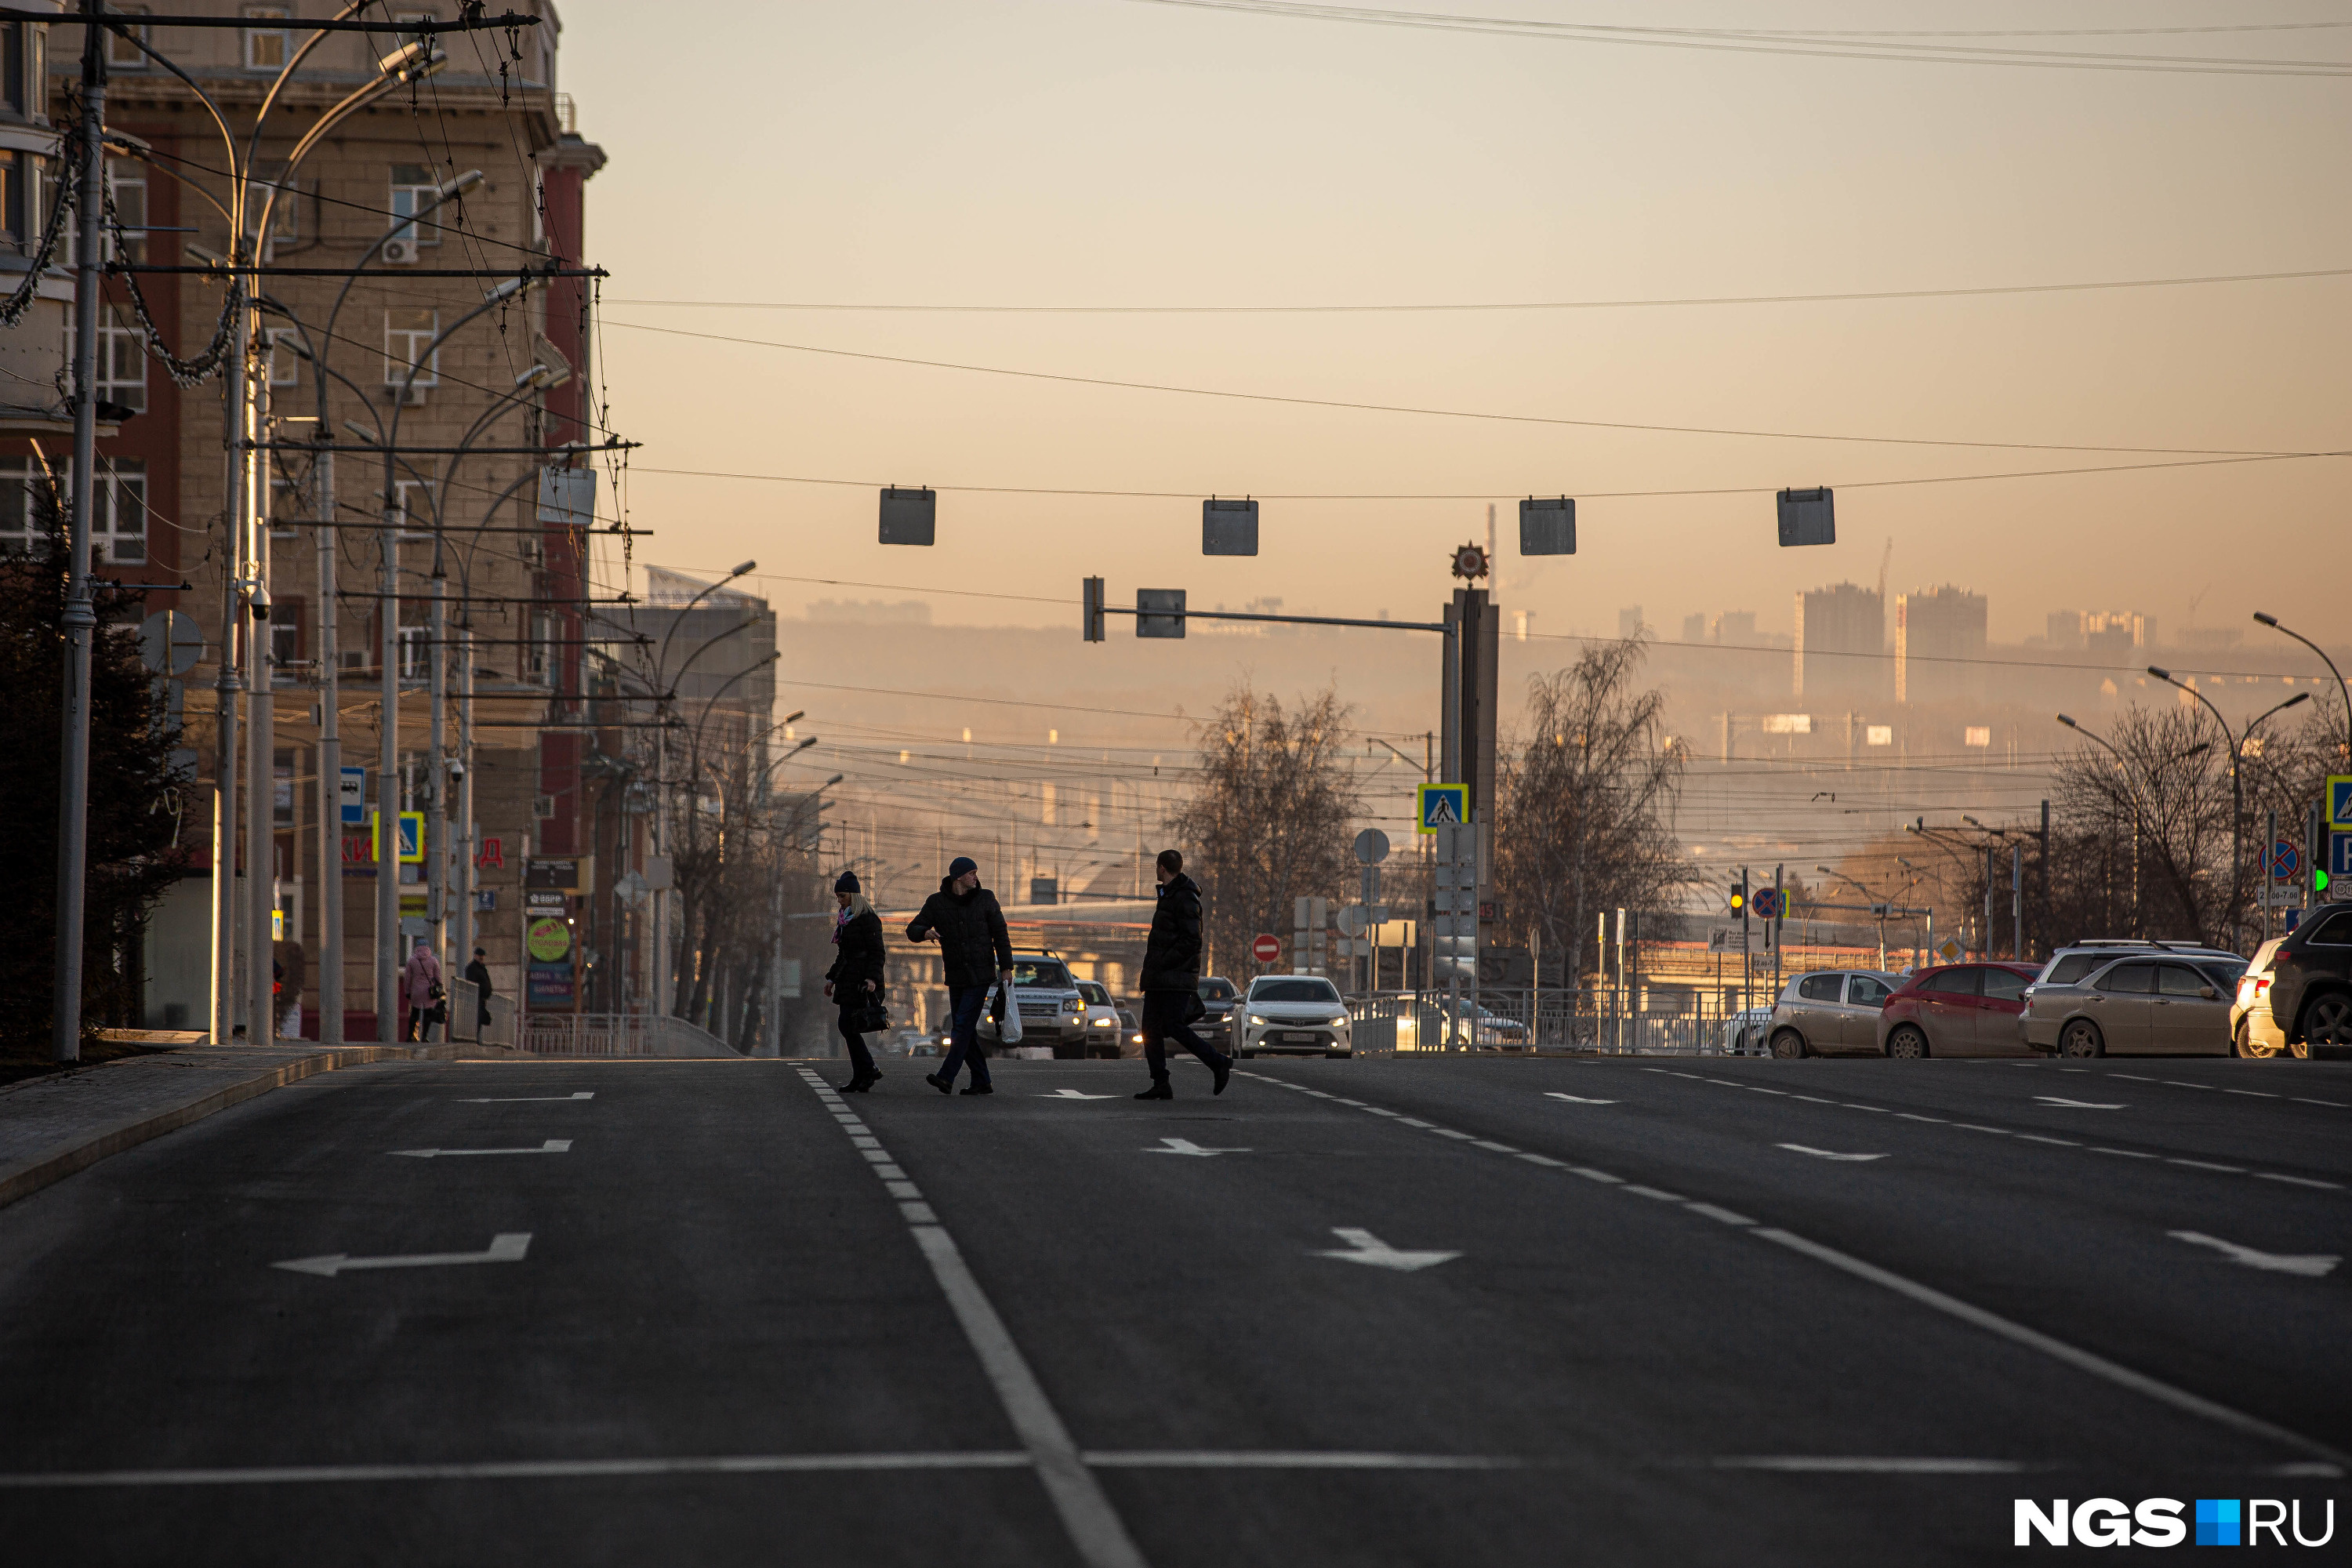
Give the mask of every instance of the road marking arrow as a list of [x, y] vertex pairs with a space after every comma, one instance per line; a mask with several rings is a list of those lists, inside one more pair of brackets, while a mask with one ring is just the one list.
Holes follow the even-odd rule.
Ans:
[[1832, 1161], [1856, 1163], [1872, 1161], [1885, 1157], [1884, 1153], [1853, 1153], [1831, 1152], [1796, 1144], [1783, 1142], [1775, 1146], [1811, 1156]]
[[1140, 1152], [1205, 1157], [1229, 1152], [1253, 1152], [1245, 1148], [1211, 1148], [1201, 1146], [1186, 1139], [1169, 1137], [1161, 1140], [1164, 1147], [1146, 1149]]
[[1358, 1228], [1334, 1227], [1333, 1233], [1349, 1245], [1348, 1249], [1319, 1250], [1317, 1256], [1402, 1271], [1415, 1271], [1461, 1257], [1459, 1250], [1396, 1250], [1368, 1231]]
[[1602, 1105], [1618, 1103], [1612, 1100], [1591, 1099], [1556, 1091], [1546, 1091], [1548, 1097], [1572, 1103], [1594, 1105]]
[[568, 1095], [536, 1097], [463, 1098], [454, 1101], [459, 1103], [513, 1103], [558, 1101], [564, 1102], [593, 1100], [595, 1091], [578, 1091]]
[[1115, 1099], [1117, 1095], [1104, 1094], [1089, 1094], [1072, 1089], [1063, 1089], [1050, 1093], [1039, 1095], [1040, 1098], [1083, 1100]]
[[492, 1149], [446, 1149], [429, 1148], [390, 1152], [398, 1156], [425, 1159], [446, 1156], [519, 1155], [564, 1152], [569, 1151], [573, 1140], [548, 1139], [539, 1147]]
[[2126, 1108], [2124, 1103], [2088, 1102], [2056, 1096], [2038, 1095], [2032, 1098], [2044, 1103], [2063, 1108], [2110, 1110]]
[[487, 1250], [477, 1253], [447, 1253], [353, 1258], [342, 1253], [274, 1262], [272, 1268], [330, 1278], [346, 1270], [449, 1266], [524, 1260], [532, 1233], [506, 1233], [494, 1236]]
[[2168, 1233], [2173, 1238], [2218, 1250], [2233, 1262], [2263, 1270], [2284, 1272], [2308, 1278], [2322, 1278], [2330, 1273], [2340, 1260], [2339, 1255], [2285, 1255], [2271, 1254], [2193, 1231], [2173, 1231]]

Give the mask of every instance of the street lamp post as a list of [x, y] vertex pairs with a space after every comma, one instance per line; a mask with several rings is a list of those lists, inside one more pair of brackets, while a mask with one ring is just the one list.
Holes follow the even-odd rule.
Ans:
[[2158, 667], [2149, 666], [2147, 673], [2191, 695], [2212, 715], [2229, 748], [2229, 765], [2232, 796], [2232, 870], [2230, 909], [2232, 949], [2242, 947], [2242, 923], [2239, 918], [2239, 901], [2242, 893], [2242, 785], [2240, 764], [2243, 745], [2261, 724], [2274, 714], [2309, 700], [2309, 692], [2302, 692], [2270, 709], [2248, 723], [2242, 734], [2233, 734], [2221, 712], [2195, 687], [2175, 679], [2170, 672]]
[[2279, 631], [2301, 643], [2318, 656], [2338, 680], [2340, 692], [2346, 704], [2347, 719], [2346, 757], [2352, 760], [2352, 684], [2347, 684], [2345, 677], [2320, 646], [2281, 624], [2276, 617], [2257, 611], [2253, 616], [2254, 621]]

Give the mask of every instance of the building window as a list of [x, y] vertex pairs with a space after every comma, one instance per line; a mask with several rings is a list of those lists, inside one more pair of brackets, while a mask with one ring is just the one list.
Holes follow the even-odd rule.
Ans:
[[[413, 217], [431, 207], [441, 188], [429, 168], [413, 165], [394, 165], [392, 172], [390, 210], [397, 217]], [[389, 242], [404, 242], [412, 245], [438, 243], [438, 226], [431, 223], [423, 226], [410, 222], [391, 235]]]
[[283, 68], [290, 55], [290, 32], [283, 24], [289, 18], [288, 7], [254, 5], [245, 7], [241, 15], [251, 24], [279, 24], [276, 26], [252, 25], [243, 29], [244, 65], [247, 69], [277, 71]]
[[16, 117], [28, 120], [43, 119], [46, 110], [46, 32], [37, 25], [19, 22], [0, 25], [0, 103]]
[[425, 679], [428, 672], [429, 642], [430, 627], [423, 626], [402, 626], [398, 630], [399, 672], [400, 679], [420, 680]]
[[268, 383], [273, 388], [299, 386], [300, 356], [295, 351], [301, 340], [298, 330], [291, 328], [271, 328], [267, 330], [268, 344]]
[[530, 637], [525, 650], [525, 679], [530, 683], [542, 686], [552, 686], [552, 671], [556, 668], [555, 631], [557, 623], [554, 617], [543, 612], [533, 611], [530, 618]]
[[[108, 305], [101, 310], [99, 330], [97, 366], [98, 397], [137, 412], [147, 411], [146, 357], [142, 332], [119, 307]], [[71, 362], [70, 328], [68, 338], [68, 362]]]
[[398, 527], [403, 538], [428, 538], [435, 521], [434, 487], [430, 481], [397, 480], [395, 484], [395, 510], [399, 521]]
[[100, 457], [93, 494], [92, 556], [114, 563], [143, 564], [147, 560], [147, 518], [145, 461], [142, 458]]
[[296, 668], [303, 658], [303, 602], [299, 599], [281, 599], [273, 604], [270, 625], [270, 652], [274, 681], [288, 684], [296, 679]]
[[437, 311], [429, 310], [386, 310], [384, 317], [384, 384], [394, 388], [406, 383], [413, 368], [416, 372], [413, 384], [419, 388], [437, 384], [437, 349], [431, 346], [439, 331]]
[[[106, 58], [110, 70], [142, 70], [149, 68], [151, 62], [148, 56], [128, 38], [110, 29], [106, 37]], [[144, 16], [152, 14], [152, 7], [144, 5], [110, 5], [110, 10], [123, 16]], [[143, 25], [129, 28], [141, 41], [152, 43], [152, 29]]]
[[268, 239], [276, 244], [290, 244], [299, 238], [299, 222], [303, 195], [300, 181], [287, 179], [283, 162], [261, 163], [256, 167], [250, 219], [257, 233], [263, 204], [268, 204], [270, 218]]
[[47, 485], [47, 479], [37, 463], [29, 458], [0, 459], [0, 556], [20, 556], [31, 553], [41, 531], [34, 487]]

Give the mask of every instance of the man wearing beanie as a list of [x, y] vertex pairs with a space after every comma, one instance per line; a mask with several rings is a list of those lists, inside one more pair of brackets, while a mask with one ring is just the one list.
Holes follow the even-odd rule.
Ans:
[[959, 856], [951, 863], [938, 892], [929, 896], [905, 932], [916, 943], [938, 938], [950, 1006], [952, 1044], [940, 1072], [925, 1079], [942, 1093], [953, 1092], [953, 1080], [961, 1066], [969, 1061], [971, 1081], [964, 1095], [991, 1095], [992, 1088], [977, 1036], [978, 1020], [992, 982], [1002, 985], [1007, 1006], [1012, 1006], [1012, 952], [1005, 921], [995, 895], [980, 886], [979, 868], [971, 858]]

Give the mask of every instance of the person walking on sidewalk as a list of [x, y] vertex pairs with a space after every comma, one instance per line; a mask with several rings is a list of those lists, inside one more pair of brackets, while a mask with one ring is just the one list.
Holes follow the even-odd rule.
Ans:
[[938, 938], [950, 1002], [951, 1047], [940, 1070], [924, 1080], [943, 1093], [950, 1093], [958, 1068], [969, 1061], [971, 1081], [964, 1095], [990, 1095], [993, 1089], [976, 1032], [991, 983], [1000, 985], [1006, 1007], [1012, 1006], [1012, 952], [1005, 921], [994, 893], [981, 887], [977, 863], [961, 855], [952, 861], [938, 892], [929, 896], [905, 932], [916, 943]]
[[407, 1005], [404, 1040], [419, 1043], [420, 1033], [429, 1033], [429, 1016], [441, 991], [441, 969], [426, 938], [417, 937], [413, 952], [404, 972], [404, 990]]
[[834, 885], [839, 911], [832, 939], [839, 950], [825, 977], [825, 992], [839, 1006], [838, 1026], [853, 1064], [853, 1077], [840, 1087], [840, 1092], [866, 1092], [881, 1077], [853, 1018], [879, 1001], [885, 976], [885, 944], [879, 919], [864, 895], [854, 871], [845, 870]]
[[492, 1023], [489, 1003], [494, 994], [494, 988], [487, 963], [487, 950], [478, 946], [473, 950], [473, 955], [465, 971], [465, 978], [476, 987], [478, 1016], [476, 1023], [476, 1037], [478, 1041], [482, 1037], [481, 1031], [490, 1026]]
[[1233, 1066], [1232, 1059], [1203, 1042], [1189, 1026], [1201, 1007], [1198, 988], [1202, 946], [1202, 906], [1198, 886], [1182, 872], [1182, 857], [1178, 850], [1165, 849], [1157, 858], [1157, 906], [1151, 921], [1139, 980], [1146, 999], [1141, 1025], [1151, 1085], [1133, 1098], [1139, 1100], [1173, 1099], [1165, 1054], [1166, 1041], [1172, 1039], [1188, 1049], [1213, 1070], [1214, 1094], [1224, 1092]]

